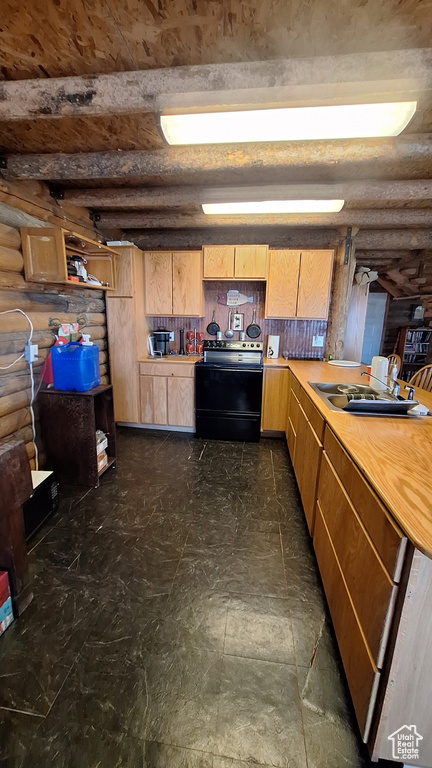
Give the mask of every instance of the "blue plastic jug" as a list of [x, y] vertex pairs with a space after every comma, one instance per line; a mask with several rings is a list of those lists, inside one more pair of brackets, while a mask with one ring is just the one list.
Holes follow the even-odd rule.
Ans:
[[100, 384], [99, 353], [99, 349], [96, 345], [90, 346], [84, 346], [78, 343], [72, 342], [65, 345], [51, 348], [51, 353], [54, 389], [65, 391], [75, 390], [79, 392], [85, 392]]

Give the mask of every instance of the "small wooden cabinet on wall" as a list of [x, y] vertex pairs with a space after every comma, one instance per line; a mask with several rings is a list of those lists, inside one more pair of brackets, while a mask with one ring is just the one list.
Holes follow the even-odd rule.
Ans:
[[301, 251], [287, 250], [269, 250], [268, 260], [265, 317], [279, 319], [297, 318], [302, 319], [317, 319], [326, 320], [328, 316], [333, 270], [333, 261], [334, 255], [332, 250]]
[[195, 422], [194, 363], [159, 361], [157, 362], [143, 362], [139, 363], [140, 381], [140, 423], [148, 425], [169, 426], [173, 427], [194, 428]]
[[[22, 228], [21, 230], [25, 277], [28, 282], [57, 283], [62, 283], [80, 288], [86, 287], [100, 290], [113, 291], [116, 287], [116, 260], [117, 252], [110, 248], [71, 231], [60, 228]], [[68, 280], [67, 264], [69, 258], [82, 257], [86, 260], [86, 269], [88, 274], [93, 276], [102, 284], [95, 284], [84, 282], [76, 282]]]
[[266, 275], [268, 246], [264, 245], [250, 246], [239, 246], [230, 245], [226, 246], [203, 246], [204, 264], [204, 279], [219, 280], [235, 279], [248, 280], [266, 280]]
[[149, 316], [173, 316], [204, 317], [203, 270], [203, 257], [201, 251], [180, 251], [176, 252], [144, 252], [145, 283], [145, 314]]

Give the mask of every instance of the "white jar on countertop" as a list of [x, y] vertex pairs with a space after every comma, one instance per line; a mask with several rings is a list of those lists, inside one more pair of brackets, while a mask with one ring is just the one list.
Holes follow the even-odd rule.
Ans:
[[[388, 372], [388, 358], [381, 356], [375, 356], [372, 358], [371, 369], [371, 376], [376, 377], [373, 379], [371, 379], [370, 383], [371, 387], [377, 390], [385, 390], [387, 387], [386, 383]], [[378, 378], [381, 381], [377, 381]]]
[[268, 335], [267, 352], [267, 358], [275, 358], [275, 359], [279, 357], [279, 352], [280, 336], [272, 335]]

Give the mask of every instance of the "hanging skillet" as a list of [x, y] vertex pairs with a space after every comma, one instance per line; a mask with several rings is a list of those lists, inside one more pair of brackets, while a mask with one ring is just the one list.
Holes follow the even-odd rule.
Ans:
[[252, 316], [252, 323], [247, 326], [246, 333], [249, 338], [256, 339], [261, 334], [261, 330], [260, 326], [256, 323], [256, 311], [254, 308]]
[[213, 314], [212, 321], [208, 324], [207, 329], [206, 328], [208, 334], [215, 337], [220, 330], [220, 326], [215, 320], [215, 311], [214, 309]]

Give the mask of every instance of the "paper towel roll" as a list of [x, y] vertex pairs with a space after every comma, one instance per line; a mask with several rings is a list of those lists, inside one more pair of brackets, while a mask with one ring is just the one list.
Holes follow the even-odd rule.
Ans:
[[279, 352], [280, 336], [272, 335], [268, 335], [267, 352], [267, 358], [279, 358]]
[[[377, 377], [375, 379], [371, 379], [370, 384], [372, 388], [379, 390], [385, 390], [388, 372], [388, 358], [381, 356], [375, 356], [372, 358], [371, 369], [371, 375]], [[380, 379], [380, 382], [376, 380], [376, 379]]]

